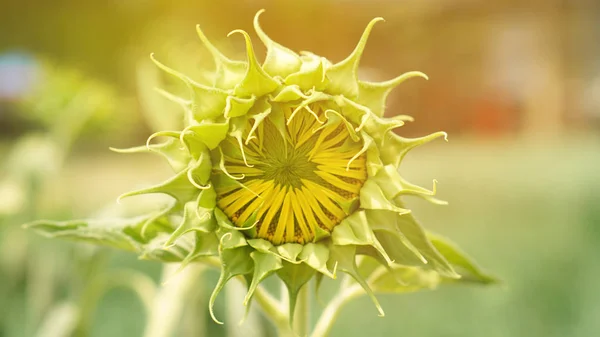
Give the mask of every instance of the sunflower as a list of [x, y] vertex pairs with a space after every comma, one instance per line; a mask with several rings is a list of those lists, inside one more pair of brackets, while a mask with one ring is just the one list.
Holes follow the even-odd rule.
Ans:
[[158, 67], [181, 81], [190, 93], [185, 99], [161, 90], [163, 95], [181, 106], [184, 112], [185, 128], [178, 131], [161, 131], [150, 136], [146, 145], [120, 152], [154, 152], [166, 157], [176, 174], [160, 185], [124, 194], [121, 198], [140, 194], [163, 193], [171, 196], [173, 201], [164, 207], [138, 217], [120, 221], [98, 220], [90, 222], [36, 222], [32, 226], [51, 235], [91, 240], [138, 252], [143, 258], [188, 263], [216, 257], [220, 260], [221, 275], [210, 299], [211, 315], [214, 302], [225, 283], [240, 275], [247, 280], [249, 290], [243, 303], [248, 304], [259, 284], [274, 273], [289, 287], [291, 318], [298, 292], [313, 277], [336, 278], [339, 271], [348, 274], [363, 288], [383, 314], [364, 272], [357, 263], [367, 259], [400, 283], [408, 282], [406, 271], [425, 270], [445, 279], [459, 279], [458, 270], [483, 278], [455, 249], [424, 231], [400, 199], [408, 195], [418, 196], [434, 203], [444, 203], [435, 198], [435, 180], [433, 192], [410, 183], [398, 174], [400, 162], [410, 150], [447, 134], [440, 132], [419, 138], [404, 138], [392, 131], [412, 119], [406, 116], [384, 117], [386, 97], [394, 87], [413, 77], [428, 78], [422, 72], [410, 72], [384, 82], [366, 82], [356, 78], [359, 62], [372, 28], [383, 19], [377, 18], [369, 22], [352, 54], [336, 64], [310, 52], [297, 53], [271, 40], [259, 26], [260, 10], [254, 18], [254, 29], [268, 50], [263, 64], [257, 62], [250, 36], [245, 31], [235, 30], [229, 35], [240, 35], [245, 41], [247, 61], [230, 60], [211, 43], [198, 26], [197, 31], [201, 41], [213, 57], [216, 67], [207, 77], [211, 81], [198, 82], [152, 58]]

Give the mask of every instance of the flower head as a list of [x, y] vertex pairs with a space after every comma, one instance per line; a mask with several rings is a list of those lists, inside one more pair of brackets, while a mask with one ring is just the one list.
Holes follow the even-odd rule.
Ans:
[[[434, 198], [435, 188], [430, 191], [407, 182], [398, 173], [400, 162], [409, 150], [446, 134], [441, 132], [415, 139], [403, 138], [392, 131], [411, 119], [406, 116], [384, 117], [385, 99], [392, 89], [409, 78], [426, 76], [419, 72], [409, 72], [388, 81], [375, 83], [357, 79], [357, 68], [371, 30], [381, 18], [374, 19], [367, 26], [354, 51], [338, 64], [308, 52], [298, 54], [270, 39], [259, 26], [260, 11], [254, 19], [255, 30], [267, 49], [266, 61], [259, 65], [249, 34], [238, 29], [229, 34], [245, 38], [247, 61], [232, 61], [212, 45], [198, 27], [200, 39], [213, 56], [216, 66], [208, 82], [200, 83], [152, 58], [160, 68], [182, 81], [189, 91], [189, 97], [181, 98], [161, 90], [164, 96], [181, 105], [185, 113], [185, 128], [180, 131], [162, 131], [150, 136], [147, 146], [122, 151], [127, 152], [151, 151], [163, 155], [175, 171], [175, 176], [160, 185], [126, 194], [122, 197], [152, 193], [164, 193], [173, 197], [173, 202], [164, 208], [118, 225], [123, 230], [111, 238], [110, 244], [140, 252], [146, 258], [187, 263], [209, 256], [218, 257], [221, 262], [221, 276], [211, 298], [211, 305], [227, 281], [241, 274], [248, 282], [247, 304], [261, 280], [275, 273], [287, 284], [290, 294], [292, 311], [298, 290], [316, 274], [335, 278], [338, 272], [348, 273], [363, 287], [383, 314], [371, 288], [378, 285], [367, 280], [357, 261], [357, 256], [365, 256], [400, 283], [414, 270], [427, 270], [439, 277], [455, 279], [460, 277], [456, 270], [477, 273], [452, 247], [432, 240], [417, 223], [400, 199], [407, 195], [416, 195], [435, 203], [443, 203]], [[36, 225], [48, 232], [77, 237], [84, 235], [75, 224], [68, 232], [65, 224], [43, 222]], [[155, 137], [162, 137], [165, 142], [153, 143]]]

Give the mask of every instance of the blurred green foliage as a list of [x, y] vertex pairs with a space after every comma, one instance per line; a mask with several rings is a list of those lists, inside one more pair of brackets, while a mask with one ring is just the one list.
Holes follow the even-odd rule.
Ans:
[[128, 124], [121, 116], [129, 116], [121, 111], [128, 106], [114, 91], [112, 87], [89, 78], [75, 70], [44, 63], [42, 67], [42, 79], [38, 81], [36, 87], [17, 103], [23, 119], [31, 121], [40, 126], [35, 130], [21, 136], [6, 148], [0, 178], [0, 267], [0, 298], [2, 302], [0, 309], [0, 336], [86, 336], [98, 298], [111, 284], [111, 272], [106, 269], [107, 251], [86, 246], [71, 246], [55, 245], [21, 230], [19, 223], [33, 219], [42, 214], [65, 216], [69, 209], [58, 209], [44, 210], [40, 203], [40, 196], [57, 176], [72, 146], [83, 132], [87, 135], [113, 134], [119, 131], [110, 128], [109, 120], [119, 120], [117, 126], [122, 127]]
[[21, 113], [21, 117], [30, 123], [39, 125], [43, 130], [49, 130], [53, 138], [64, 143], [69, 141], [81, 134], [85, 134], [86, 141], [101, 140], [111, 140], [111, 135], [123, 135], [134, 123], [136, 116], [132, 111], [133, 107], [132, 100], [119, 95], [116, 88], [98, 80], [76, 69], [58, 65], [47, 61], [41, 61], [39, 77], [30, 91], [18, 102]]

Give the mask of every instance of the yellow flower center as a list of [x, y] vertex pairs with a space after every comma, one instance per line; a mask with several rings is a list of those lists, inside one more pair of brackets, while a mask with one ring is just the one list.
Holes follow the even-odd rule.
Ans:
[[[303, 109], [292, 116], [291, 108], [284, 108], [283, 119], [278, 121], [268, 117], [257, 127], [249, 142], [240, 149], [237, 139], [227, 139], [223, 145], [225, 170], [229, 175], [238, 179], [236, 184], [226, 184], [215, 182], [218, 206], [236, 226], [255, 225], [255, 236], [269, 241], [276, 245], [291, 242], [304, 243], [313, 241], [319, 237], [319, 232], [329, 232], [358, 206], [359, 192], [367, 177], [365, 154], [357, 155], [362, 149], [362, 141], [353, 140], [344, 122], [322, 124], [327, 118], [317, 104], [310, 111]], [[275, 127], [279, 121], [281, 127]]]

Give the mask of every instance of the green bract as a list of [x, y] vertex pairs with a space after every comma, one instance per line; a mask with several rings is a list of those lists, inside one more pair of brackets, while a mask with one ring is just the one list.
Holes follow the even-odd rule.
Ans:
[[[163, 193], [172, 197], [172, 202], [165, 207], [137, 217], [112, 220], [56, 222], [42, 221], [29, 225], [49, 235], [87, 240], [137, 252], [142, 258], [186, 264], [217, 256], [221, 263], [221, 275], [210, 300], [211, 309], [217, 295], [231, 278], [241, 276], [247, 281], [248, 291], [244, 304], [249, 303], [259, 283], [274, 273], [288, 286], [292, 313], [299, 289], [316, 275], [335, 278], [338, 272], [347, 273], [361, 285], [383, 315], [374, 292], [402, 292], [434, 287], [442, 280], [466, 280], [487, 283], [492, 279], [483, 274], [454, 246], [424, 231], [401, 201], [402, 197], [412, 195], [440, 204], [432, 191], [411, 184], [399, 175], [398, 168], [405, 155], [412, 149], [447, 134], [440, 132], [416, 139], [403, 138], [391, 131], [411, 118], [404, 116], [384, 118], [385, 99], [393, 88], [411, 77], [427, 77], [419, 72], [410, 72], [388, 81], [376, 83], [362, 81], [357, 78], [357, 69], [371, 29], [381, 18], [374, 19], [367, 26], [356, 48], [346, 59], [334, 64], [322, 57], [306, 52], [298, 54], [270, 39], [259, 26], [259, 11], [254, 20], [255, 29], [268, 51], [263, 65], [257, 61], [249, 35], [238, 29], [229, 34], [245, 38], [247, 61], [232, 61], [214, 47], [198, 27], [199, 38], [213, 56], [216, 66], [210, 83], [200, 83], [152, 58], [161, 69], [181, 80], [189, 90], [189, 97], [183, 98], [161, 91], [163, 95], [180, 105], [185, 112], [185, 128], [180, 131], [161, 131], [149, 137], [147, 145], [119, 152], [153, 152], [165, 157], [175, 172], [173, 178], [153, 187], [124, 194], [121, 198], [142, 194]], [[158, 137], [166, 140], [156, 143], [151, 140]]]

